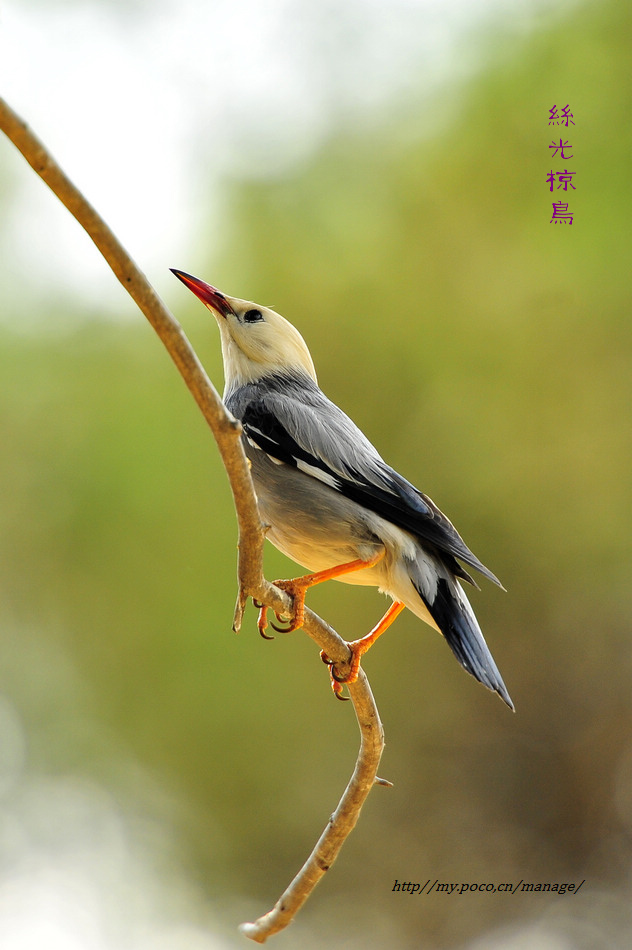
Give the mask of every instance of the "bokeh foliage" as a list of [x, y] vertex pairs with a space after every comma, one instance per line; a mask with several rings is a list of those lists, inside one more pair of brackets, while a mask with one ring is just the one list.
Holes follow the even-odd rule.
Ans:
[[[520, 38], [489, 38], [484, 70], [432, 105], [407, 103], [369, 129], [340, 131], [310, 163], [277, 180], [230, 182], [221, 224], [225, 242], [220, 260], [191, 262], [190, 269], [231, 293], [274, 306], [299, 327], [310, 345], [323, 389], [355, 418], [389, 461], [436, 500], [509, 590], [505, 595], [486, 584], [471, 598], [517, 707], [515, 717], [457, 667], [444, 643], [411, 616], [403, 616], [365, 661], [388, 734], [382, 772], [396, 788], [376, 791], [338, 864], [304, 914], [323, 937], [344, 922], [365, 946], [455, 946], [499, 924], [560, 912], [538, 897], [397, 898], [390, 888], [398, 880], [498, 881], [587, 879], [584, 904], [573, 905], [573, 915], [603, 921], [594, 894], [622, 900], [630, 868], [632, 716], [629, 596], [630, 546], [630, 176], [630, 7], [612, 3], [588, 6]], [[357, 748], [352, 710], [333, 701], [316, 650], [302, 634], [261, 642], [251, 613], [239, 638], [230, 632], [235, 589], [236, 534], [230, 496], [213, 444], [188, 395], [147, 328], [109, 323], [97, 314], [78, 331], [39, 339], [3, 331], [0, 352], [0, 431], [2, 688], [22, 712], [34, 738], [32, 753], [42, 769], [87, 771], [128, 795], [133, 782], [116, 757], [124, 746], [170, 789], [169, 819], [178, 827], [184, 858], [213, 901], [248, 892], [262, 905], [274, 900], [314, 840], [345, 782]], [[369, 628], [383, 607], [378, 594], [331, 583], [311, 593], [310, 603], [351, 639]], [[552, 225], [548, 144], [561, 133], [572, 143], [576, 190], [568, 194], [574, 225]], [[172, 301], [219, 387], [221, 371], [215, 327], [174, 285]], [[568, 131], [547, 126], [552, 103], [570, 104], [577, 124]], [[62, 689], [47, 656], [66, 656], [78, 675]], [[86, 689], [103, 733], [79, 729]], [[286, 576], [294, 568], [270, 551], [269, 576]]]

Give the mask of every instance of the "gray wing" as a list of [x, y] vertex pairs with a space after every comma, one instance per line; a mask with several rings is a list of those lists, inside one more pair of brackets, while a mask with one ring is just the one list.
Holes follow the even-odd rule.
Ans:
[[358, 427], [307, 378], [279, 375], [242, 387], [227, 398], [227, 406], [241, 421], [248, 440], [276, 460], [293, 466], [368, 509], [434, 547], [455, 574], [473, 583], [472, 579], [453, 559], [458, 558], [500, 586], [500, 581], [469, 549], [449, 520], [432, 501], [388, 465]]

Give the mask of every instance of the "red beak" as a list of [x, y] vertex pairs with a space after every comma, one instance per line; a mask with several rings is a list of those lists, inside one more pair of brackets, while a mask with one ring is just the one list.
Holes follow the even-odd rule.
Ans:
[[206, 305], [225, 317], [233, 313], [232, 308], [224, 296], [220, 291], [198, 278], [176, 269], [171, 269], [172, 273], [180, 280]]

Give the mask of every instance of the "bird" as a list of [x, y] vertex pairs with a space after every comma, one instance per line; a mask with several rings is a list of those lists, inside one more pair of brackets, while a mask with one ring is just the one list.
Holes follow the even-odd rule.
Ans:
[[[331, 578], [350, 584], [375, 586], [393, 601], [380, 622], [365, 636], [349, 643], [352, 659], [347, 677], [339, 677], [327, 655], [320, 654], [329, 666], [334, 693], [341, 699], [342, 684], [356, 681], [361, 658], [405, 607], [443, 636], [461, 666], [514, 710], [514, 706], [460, 581], [478, 586], [464, 564], [505, 590], [499, 580], [467, 546], [451, 522], [427, 495], [387, 464], [361, 430], [318, 386], [314, 363], [302, 335], [287, 319], [268, 307], [228, 295], [182, 270], [170, 270], [213, 314], [219, 327], [225, 380], [224, 406], [240, 421], [261, 520], [267, 527], [267, 537], [277, 548], [311, 573], [301, 577], [274, 582], [293, 597], [293, 614], [287, 627], [271, 626], [285, 632], [302, 627], [306, 590]], [[258, 624], [263, 637], [267, 626], [265, 605], [256, 604], [260, 609]]]

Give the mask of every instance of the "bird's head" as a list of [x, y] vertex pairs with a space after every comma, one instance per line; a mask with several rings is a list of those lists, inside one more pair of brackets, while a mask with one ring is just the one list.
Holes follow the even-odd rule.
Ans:
[[306, 374], [316, 382], [316, 374], [310, 353], [301, 335], [288, 321], [273, 310], [245, 300], [227, 296], [200, 279], [173, 268], [173, 273], [196, 295], [215, 316], [220, 330], [225, 377], [227, 390], [232, 390], [240, 386], [279, 372]]

